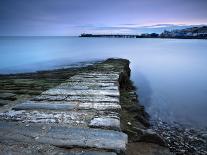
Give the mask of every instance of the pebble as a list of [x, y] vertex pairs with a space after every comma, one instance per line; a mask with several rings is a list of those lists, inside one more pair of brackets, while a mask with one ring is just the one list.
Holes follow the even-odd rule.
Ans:
[[39, 139], [39, 137], [35, 137], [35, 140]]
[[172, 124], [160, 121], [152, 121], [151, 124], [152, 124], [152, 128], [155, 132], [161, 136], [162, 136], [172, 152], [173, 152], [180, 155], [192, 154], [199, 155], [207, 155], [206, 153], [207, 151], [207, 139], [206, 141], [207, 136], [206, 131], [207, 133], [207, 129], [205, 128], [202, 129], [188, 128], [179, 124], [175, 122], [174, 123], [176, 124]]
[[207, 140], [207, 132], [206, 134], [202, 134], [201, 136]]
[[131, 126], [132, 125], [131, 122], [126, 123]]
[[45, 130], [47, 128], [44, 126], [43, 125], [42, 130]]

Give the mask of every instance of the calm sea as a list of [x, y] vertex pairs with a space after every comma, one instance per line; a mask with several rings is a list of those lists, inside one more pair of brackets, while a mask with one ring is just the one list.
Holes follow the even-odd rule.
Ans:
[[103, 38], [89, 38], [67, 37], [0, 37], [0, 73], [28, 72], [37, 70], [50, 69], [82, 61], [88, 61], [99, 60], [111, 57], [117, 57], [126, 58], [131, 61], [132, 79], [138, 88], [138, 93], [142, 104], [145, 105], [146, 109], [150, 114], [153, 119], [161, 119], [169, 122], [174, 121], [191, 125], [195, 127], [200, 126], [207, 126], [207, 40], [188, 40], [166, 39], [145, 39]]

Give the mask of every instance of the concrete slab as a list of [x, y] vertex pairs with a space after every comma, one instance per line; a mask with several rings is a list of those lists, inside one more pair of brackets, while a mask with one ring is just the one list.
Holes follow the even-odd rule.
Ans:
[[26, 102], [19, 104], [18, 104], [11, 109], [16, 110], [42, 110], [59, 110], [63, 111], [80, 110], [108, 110], [108, 111], [112, 110], [119, 111], [121, 110], [121, 106], [117, 103], [111, 102], [113, 103], [107, 102], [94, 102], [96, 103], [90, 102], [81, 102], [83, 103], [78, 102], [74, 102], [58, 101], [52, 101], [54, 102], [48, 101], [26, 101]]
[[27, 101], [27, 102], [20, 104], [19, 104], [12, 108], [14, 110], [34, 110], [38, 109], [53, 110], [60, 110], [64, 111], [73, 110], [78, 107], [77, 104], [65, 102], [41, 102]]
[[81, 103], [82, 102], [107, 102], [114, 103], [112, 102], [119, 103], [119, 97], [106, 96], [102, 95], [92, 95], [80, 96], [76, 95], [78, 96], [66, 96], [68, 97], [64, 100], [69, 101], [76, 101]]
[[71, 128], [60, 126], [51, 126], [45, 130], [42, 130], [42, 126], [38, 124], [31, 124], [27, 126], [23, 124], [10, 123], [6, 122], [0, 122], [0, 140], [3, 141], [8, 140], [12, 140], [26, 142], [30, 143], [32, 142], [36, 142], [46, 144], [50, 144], [56, 146], [68, 148], [75, 147], [85, 147], [113, 150], [117, 152], [126, 150], [127, 139], [127, 135], [121, 132], [116, 131], [99, 129], [79, 128]]
[[79, 96], [84, 95], [82, 96], [91, 95], [99, 95], [112, 96], [119, 97], [120, 93], [119, 95], [119, 91], [115, 90], [92, 90], [94, 89], [88, 90], [75, 90], [59, 89], [51, 89], [42, 93], [44, 95], [62, 95]]

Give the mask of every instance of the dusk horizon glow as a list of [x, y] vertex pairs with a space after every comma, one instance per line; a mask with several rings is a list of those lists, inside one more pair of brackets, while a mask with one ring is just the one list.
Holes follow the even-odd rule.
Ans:
[[78, 35], [81, 33], [120, 33], [135, 34], [155, 32], [159, 33], [166, 29], [167, 30], [185, 28], [194, 25], [207, 25], [207, 0], [177, 0], [171, 1], [173, 0], [142, 1], [138, 0], [120, 1], [116, 0], [112, 1], [108, 0], [104, 1], [91, 0], [90, 2], [81, 0], [69, 0], [71, 1], [63, 0], [59, 1], [55, 0], [34, 0], [36, 1], [28, 0], [23, 0], [19, 1], [13, 0], [0, 0], [0, 36], [14, 36], [18, 35], [25, 36], [34, 36], [39, 35], [44, 36], [69, 36]]

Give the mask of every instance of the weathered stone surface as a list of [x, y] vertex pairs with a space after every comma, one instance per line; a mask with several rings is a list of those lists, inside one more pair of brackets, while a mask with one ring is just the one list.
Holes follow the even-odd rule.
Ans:
[[111, 102], [113, 103], [107, 102], [81, 102], [83, 103], [78, 102], [74, 102], [58, 101], [38, 101], [40, 102], [34, 101], [26, 101], [26, 102], [19, 104], [18, 104], [11, 109], [16, 110], [33, 110], [37, 109], [48, 110], [60, 110], [64, 111], [73, 110], [93, 110], [91, 109], [98, 110], [106, 110], [110, 111], [110, 110], [114, 111], [118, 111], [121, 110], [121, 106], [117, 103]]
[[116, 79], [116, 81], [119, 77], [120, 72], [109, 71], [107, 72], [101, 71], [103, 72], [96, 72], [90, 71], [92, 72], [83, 72], [76, 75], [70, 78], [80, 78], [78, 77], [83, 78], [96, 78], [109, 79], [109, 78]]
[[127, 142], [127, 135], [123, 133], [115, 131], [99, 129], [79, 128], [70, 128], [61, 126], [52, 126], [48, 127], [45, 131], [42, 131], [42, 126], [38, 124], [31, 124], [27, 126], [23, 124], [10, 123], [6, 122], [0, 122], [0, 140], [2, 141], [9, 140], [7, 139], [12, 140], [26, 142], [37, 142], [45, 144], [49, 144], [62, 147], [72, 147], [76, 146], [81, 147], [90, 147], [94, 148], [107, 149], [117, 151], [125, 151]]
[[[152, 143], [136, 142], [132, 143], [129, 143], [127, 146], [127, 148], [126, 155], [175, 155], [174, 153], [170, 152], [168, 148], [160, 146], [156, 144]], [[178, 155], [177, 153], [176, 155]]]
[[117, 92], [119, 88], [117, 88], [119, 87], [113, 84], [113, 82], [110, 86], [110, 82], [108, 85], [103, 83], [95, 83], [79, 82], [75, 82], [71, 83], [64, 83], [56, 87], [56, 88], [61, 89], [77, 90], [91, 90], [89, 89], [98, 90], [117, 90]]
[[101, 72], [85, 72], [78, 74], [80, 75], [92, 77], [95, 76], [106, 76], [111, 77], [112, 76], [118, 78], [119, 78], [119, 74], [121, 73], [118, 72], [111, 71], [107, 73]]
[[115, 118], [101, 117], [97, 118], [92, 119], [89, 125], [92, 127], [104, 127], [102, 126], [109, 128], [120, 130], [120, 120]]
[[85, 102], [86, 103], [79, 103], [78, 108], [79, 109], [91, 109], [102, 110], [106, 110], [111, 111], [109, 110], [114, 110], [118, 111], [121, 110], [121, 106], [117, 103], [112, 103], [114, 102], [110, 103], [104, 102], [96, 103], [98, 102], [93, 103], [89, 103]]
[[0, 93], [0, 99], [13, 100], [14, 100], [16, 95], [12, 93]]
[[3, 106], [11, 102], [9, 101], [11, 100], [6, 100], [0, 99], [0, 106]]
[[35, 97], [31, 100], [38, 101], [45, 101], [43, 100], [50, 101], [62, 101], [66, 99], [68, 97], [64, 95], [53, 96], [51, 95], [40, 95]]
[[[16, 105], [9, 109], [4, 110], [4, 112], [0, 113], [0, 141], [2, 142], [3, 148], [7, 148], [5, 144], [9, 141], [16, 145], [20, 143], [29, 144], [27, 149], [24, 151], [34, 150], [34, 154], [38, 151], [39, 145], [43, 147], [43, 145], [55, 146], [59, 148], [70, 148], [70, 151], [66, 154], [83, 155], [100, 155], [104, 154], [112, 155], [125, 151], [127, 142], [127, 135], [121, 132], [120, 131], [120, 111], [121, 111], [119, 86], [121, 86], [120, 77], [122, 77], [124, 66], [129, 62], [123, 63], [118, 62], [112, 63], [113, 59], [106, 63], [97, 64], [92, 67], [82, 71], [71, 77], [63, 83], [42, 93], [38, 96], [30, 100]], [[31, 148], [32, 143], [33, 144], [38, 147]]]
[[2, 113], [0, 115], [0, 119], [2, 120], [6, 120], [19, 121], [27, 123], [47, 123], [45, 124], [52, 123], [56, 123], [67, 124], [72, 127], [72, 126], [87, 127], [87, 122], [94, 118], [96, 114], [97, 113], [91, 112], [78, 112], [74, 111], [68, 112], [63, 112], [45, 111], [27, 111], [23, 110], [17, 111], [12, 110], [4, 113]]
[[70, 101], [85, 102], [114, 102], [119, 103], [119, 97], [108, 96], [102, 95], [74, 95], [70, 96], [62, 95], [48, 95], [44, 94], [46, 95], [40, 95], [36, 97], [35, 97], [31, 100], [36, 101], [68, 101], [72, 102]]
[[90, 152], [73, 152], [72, 154], [72, 152], [66, 155], [118, 155], [116, 153], [112, 152], [100, 152], [96, 151], [92, 151]]
[[117, 80], [112, 80], [114, 79], [110, 80], [112, 79], [100, 79], [96, 78], [98, 79], [94, 78], [95, 79], [91, 78], [87, 78], [83, 79], [78, 78], [80, 79], [76, 78], [78, 79], [69, 78], [71, 79], [67, 80], [67, 82], [88, 82], [93, 83], [97, 82], [104, 83], [111, 83], [118, 84]]
[[100, 150], [94, 149], [94, 150], [90, 148], [80, 149], [68, 149], [62, 148], [47, 144], [32, 143], [20, 142], [22, 143], [14, 141], [11, 140], [2, 142], [2, 140], [0, 146], [0, 154], [3, 155], [118, 155], [114, 152], [109, 152], [106, 150], [98, 149]]
[[0, 113], [0, 120], [5, 120], [20, 121], [26, 123], [45, 123], [47, 124], [51, 123], [62, 124], [66, 124], [71, 127], [91, 127], [89, 126], [104, 128], [109, 128], [115, 130], [120, 129], [120, 122], [118, 113], [113, 112], [109, 112], [81, 111], [72, 111], [68, 112], [58, 111], [38, 111], [32, 110], [34, 111], [28, 110], [20, 110], [18, 111], [12, 110], [9, 111], [4, 113]]
[[69, 82], [67, 82], [67, 81], [63, 83], [58, 86], [58, 87], [61, 86], [66, 86], [70, 87], [78, 85], [81, 86], [93, 86], [106, 87], [115, 86], [119, 86], [114, 83], [109, 83], [111, 82], [106, 83], [102, 83], [98, 81], [96, 83], [90, 82], [86, 82], [82, 81], [78, 82], [71, 82], [73, 83]]
[[116, 153], [112, 152], [105, 152], [91, 151], [86, 152], [80, 151], [82, 152], [70, 152], [66, 154], [69, 155], [118, 155]]
[[100, 95], [113, 96], [117, 97], [119, 96], [119, 92], [115, 90], [92, 90], [94, 89], [88, 90], [75, 90], [59, 89], [51, 89], [42, 93], [44, 95], [70, 95], [70, 96], [74, 95], [72, 96], [77, 95], [79, 96], [84, 95], [82, 96], [91, 95]]
[[140, 133], [140, 137], [138, 141], [144, 142], [148, 142], [157, 144], [161, 146], [166, 146], [166, 144], [162, 137], [161, 137], [155, 132], [151, 129], [147, 129], [147, 130], [137, 128], [136, 130]]
[[11, 109], [16, 110], [32, 110], [39, 109], [54, 110], [64, 110], [62, 111], [72, 110], [78, 107], [77, 104], [65, 102], [39, 102], [30, 101], [20, 104], [17, 105], [13, 108]]
[[118, 97], [114, 97], [101, 95], [92, 95], [84, 96], [80, 96], [76, 95], [78, 96], [69, 96], [65, 99], [68, 101], [72, 101], [85, 102], [112, 102], [110, 103], [114, 102], [119, 103], [119, 99]]

